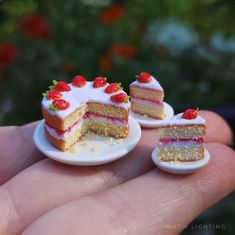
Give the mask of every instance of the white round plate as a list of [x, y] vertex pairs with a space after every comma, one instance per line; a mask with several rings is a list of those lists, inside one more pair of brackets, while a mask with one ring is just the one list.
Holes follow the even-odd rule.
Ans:
[[156, 166], [165, 171], [170, 173], [177, 174], [187, 174], [195, 172], [204, 167], [207, 165], [210, 159], [210, 154], [205, 148], [205, 151], [204, 158], [200, 160], [187, 162], [168, 162], [160, 161], [159, 159], [158, 150], [159, 150], [157, 146], [153, 151], [152, 154], [152, 159]]
[[79, 142], [75, 146], [75, 152], [70, 151], [64, 152], [61, 151], [52, 145], [47, 139], [45, 135], [44, 128], [44, 120], [41, 121], [36, 128], [34, 134], [34, 141], [38, 149], [44, 154], [50, 158], [56, 161], [72, 165], [84, 165], [84, 166], [104, 164], [118, 159], [124, 156], [129, 152], [136, 146], [140, 139], [141, 135], [141, 129], [138, 123], [134, 118], [130, 117], [129, 120], [129, 133], [127, 138], [119, 140], [118, 139], [96, 135], [90, 132]]
[[169, 119], [173, 117], [174, 115], [174, 109], [168, 103], [164, 102], [163, 101], [164, 107], [164, 112], [166, 116], [165, 119], [162, 120], [153, 118], [138, 114], [132, 111], [130, 111], [131, 116], [135, 118], [139, 123], [142, 127], [149, 128], [156, 128], [160, 126], [164, 121]]

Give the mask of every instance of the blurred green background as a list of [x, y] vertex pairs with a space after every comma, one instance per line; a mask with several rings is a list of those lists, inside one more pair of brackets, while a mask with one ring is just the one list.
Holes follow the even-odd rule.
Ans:
[[[53, 79], [70, 81], [75, 74], [85, 75], [89, 81], [99, 75], [107, 76], [109, 81], [121, 81], [127, 91], [128, 85], [140, 71], [146, 71], [156, 76], [166, 91], [166, 100], [179, 112], [188, 107], [196, 107], [215, 111], [221, 114], [235, 129], [235, 97], [234, 93], [235, 83], [235, 0], [135, 0], [123, 1], [101, 0], [0, 0], [0, 125], [6, 125], [21, 124], [41, 118], [40, 104], [41, 100], [41, 93], [46, 90]], [[234, 234], [235, 228], [235, 195], [231, 196], [207, 211], [196, 220], [194, 224], [222, 225], [216, 228], [195, 229], [191, 226], [183, 233], [190, 234]]]

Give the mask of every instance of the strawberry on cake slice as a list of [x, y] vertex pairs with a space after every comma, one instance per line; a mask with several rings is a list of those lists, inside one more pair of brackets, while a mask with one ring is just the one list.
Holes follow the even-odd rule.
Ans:
[[193, 109], [188, 109], [183, 113], [181, 113], [166, 121], [161, 125], [160, 130], [160, 137], [158, 146], [159, 150], [159, 157], [161, 161], [195, 161], [204, 158], [204, 137], [206, 133], [206, 129], [205, 120], [199, 115], [197, 110]]
[[151, 75], [150, 74], [145, 72], [141, 72], [140, 74], [136, 76], [136, 81], [130, 84], [131, 107], [132, 111], [139, 114], [144, 115], [158, 119], [165, 119], [164, 108], [163, 100], [164, 96], [164, 92], [162, 87], [158, 81]]
[[128, 96], [122, 89], [118, 83], [108, 84], [105, 77], [98, 77], [93, 80], [95, 81], [86, 81], [85, 77], [78, 75], [73, 78], [71, 85], [61, 81], [53, 81], [53, 85], [49, 87], [51, 89], [42, 95], [44, 95], [42, 102], [42, 110], [45, 121], [45, 133], [48, 140], [60, 150], [65, 151], [69, 149], [89, 130], [94, 132], [99, 135], [112, 136], [116, 138], [126, 138], [128, 134], [129, 130], [128, 118], [129, 114], [130, 104]]

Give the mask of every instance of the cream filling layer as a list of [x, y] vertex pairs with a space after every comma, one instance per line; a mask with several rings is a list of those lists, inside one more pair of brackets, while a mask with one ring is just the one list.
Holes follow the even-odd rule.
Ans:
[[141, 105], [153, 107], [163, 108], [164, 104], [163, 106], [163, 102], [154, 102], [149, 100], [137, 98], [131, 97], [131, 102], [132, 102], [138, 105], [138, 104]]
[[82, 118], [78, 123], [73, 126], [68, 130], [63, 132], [64, 133], [58, 133], [55, 128], [54, 128], [50, 126], [45, 123], [45, 127], [51, 136], [58, 140], [63, 140], [67, 139], [70, 135], [72, 135], [74, 131], [75, 131], [79, 128], [80, 128], [82, 132], [82, 128], [85, 128], [87, 123], [90, 121], [94, 121], [103, 123], [110, 124], [122, 127], [128, 127], [128, 122], [125, 123], [119, 120], [111, 119], [104, 117], [99, 117], [90, 114], [89, 117], [88, 117], [84, 119]]
[[203, 143], [196, 142], [192, 140], [193, 141], [173, 141], [168, 143], [164, 143], [160, 141], [159, 140], [159, 144], [158, 147], [161, 148], [188, 148], [199, 147], [203, 147], [206, 145]]

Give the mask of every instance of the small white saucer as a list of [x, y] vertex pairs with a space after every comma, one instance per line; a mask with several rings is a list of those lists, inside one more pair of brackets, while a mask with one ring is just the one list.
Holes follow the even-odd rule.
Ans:
[[132, 111], [130, 111], [131, 116], [135, 118], [139, 123], [142, 126], [140, 127], [151, 128], [156, 128], [160, 126], [164, 121], [169, 119], [173, 117], [174, 115], [174, 109], [168, 103], [164, 102], [163, 101], [164, 107], [164, 112], [166, 116], [164, 120], [157, 119], [153, 118], [138, 114]]
[[157, 147], [153, 150], [152, 155], [152, 159], [156, 166], [165, 171], [170, 173], [177, 174], [186, 174], [193, 173], [206, 166], [208, 163], [210, 159], [210, 154], [206, 149], [205, 151], [204, 158], [200, 160], [187, 162], [167, 162], [161, 161], [159, 160], [158, 151], [158, 147]]
[[119, 140], [114, 138], [100, 136], [90, 133], [84, 137], [81, 141], [76, 144], [74, 152], [71, 151], [63, 152], [54, 147], [47, 139], [45, 135], [44, 128], [44, 120], [41, 121], [37, 126], [34, 133], [34, 141], [38, 149], [47, 156], [52, 159], [60, 162], [72, 165], [84, 165], [84, 166], [104, 164], [118, 159], [124, 156], [129, 152], [136, 146], [140, 139], [141, 135], [141, 129], [139, 124], [134, 118], [130, 117], [129, 120], [129, 133], [127, 138]]

